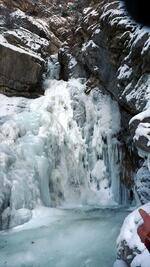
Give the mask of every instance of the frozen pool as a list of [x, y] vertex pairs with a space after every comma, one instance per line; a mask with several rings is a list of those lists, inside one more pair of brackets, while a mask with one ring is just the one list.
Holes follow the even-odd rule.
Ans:
[[97, 208], [93, 209], [78, 209], [52, 210], [52, 213], [48, 213], [43, 219], [38, 217], [33, 221], [26, 224], [26, 227], [18, 227], [16, 230], [0, 233], [0, 267], [112, 267], [115, 257], [116, 250], [115, 245], [116, 240], [121, 225], [127, 213], [127, 212], [120, 209], [101, 209]]

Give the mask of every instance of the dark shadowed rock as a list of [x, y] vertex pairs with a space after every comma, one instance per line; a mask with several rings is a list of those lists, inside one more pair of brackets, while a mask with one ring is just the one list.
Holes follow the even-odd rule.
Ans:
[[63, 46], [59, 51], [58, 57], [59, 61], [61, 67], [60, 78], [66, 81], [67, 81], [71, 78], [83, 78], [87, 77], [87, 74], [85, 69], [84, 68], [83, 64], [80, 64], [80, 62], [76, 60], [75, 56], [74, 58], [70, 51], [69, 46]]
[[135, 183], [136, 191], [140, 200], [142, 204], [144, 204], [150, 201], [150, 193], [149, 195], [150, 189], [150, 174], [149, 170], [147, 166], [147, 162], [146, 161], [143, 165], [138, 171], [135, 178]]

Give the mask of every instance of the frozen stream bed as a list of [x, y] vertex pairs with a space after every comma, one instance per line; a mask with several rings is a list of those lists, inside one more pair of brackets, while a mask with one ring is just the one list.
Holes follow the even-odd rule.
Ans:
[[124, 219], [127, 214], [127, 211], [120, 209], [79, 208], [77, 209], [49, 209], [44, 208], [40, 210], [36, 209], [32, 220], [22, 226], [18, 226], [12, 230], [0, 232], [0, 266], [3, 267], [112, 267], [115, 260], [116, 252], [115, 243], [116, 245], [116, 239]]

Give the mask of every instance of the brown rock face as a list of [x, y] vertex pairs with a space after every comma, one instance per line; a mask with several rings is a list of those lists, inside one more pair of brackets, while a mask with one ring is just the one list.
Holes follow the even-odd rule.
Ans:
[[47, 69], [47, 65], [48, 57], [53, 54], [57, 54], [60, 47], [61, 47], [62, 43], [70, 34], [71, 30], [70, 25], [73, 19], [72, 19], [68, 12], [67, 18], [61, 16], [66, 4], [61, 5], [61, 1], [37, 0], [39, 1], [29, 0], [25, 1], [21, 0], [16, 1], [12, 0], [8, 1], [4, 0], [0, 0], [0, 11], [2, 20], [1, 21], [2, 26], [0, 29], [1, 38], [0, 43], [0, 62], [1, 66], [0, 77], [0, 93], [3, 93], [9, 96], [14, 96], [37, 97], [43, 93], [42, 84], [43, 75]]
[[[2, 26], [0, 29], [0, 33], [2, 34], [1, 45], [1, 64], [5, 64], [4, 65], [0, 74], [0, 92], [10, 96], [13, 95], [31, 97], [40, 95], [42, 91], [42, 79], [43, 75], [47, 69], [47, 65], [48, 57], [53, 54], [57, 54], [59, 49], [62, 47], [62, 43], [71, 41], [72, 43], [73, 30], [77, 23], [76, 23], [81, 16], [83, 6], [91, 2], [86, 0], [82, 1], [82, 5], [77, 0], [71, 4], [68, 4], [69, 1], [53, 0], [52, 1], [46, 0], [26, 0], [28, 1], [20, 0], [0, 0], [0, 11], [2, 20], [1, 21]], [[12, 73], [10, 73], [14, 62], [17, 62]], [[8, 50], [8, 55], [5, 57], [5, 51]], [[21, 50], [25, 50], [22, 54]], [[80, 71], [76, 70], [78, 74]], [[8, 78], [10, 74], [10, 81]], [[18, 69], [20, 64], [20, 70]]]
[[2, 15], [2, 26], [0, 30], [1, 35], [0, 48], [0, 63], [1, 67], [0, 74], [0, 93], [3, 93], [9, 96], [14, 96], [37, 97], [43, 93], [42, 86], [42, 76], [46, 69], [46, 62], [45, 60], [48, 53], [51, 52], [50, 41], [49, 42], [48, 30], [44, 26], [30, 16], [27, 15], [19, 9], [15, 9], [23, 5], [24, 9], [27, 3], [23, 1], [1, 1], [0, 11]]
[[0, 44], [0, 63], [1, 67], [0, 74], [0, 92], [5, 94], [9, 96], [16, 95], [28, 97], [35, 97], [39, 96], [40, 92], [42, 94], [41, 86], [40, 82], [42, 79], [42, 75], [44, 67], [44, 60], [42, 60], [42, 59], [27, 53], [25, 53], [25, 51], [15, 47], [4, 46]]

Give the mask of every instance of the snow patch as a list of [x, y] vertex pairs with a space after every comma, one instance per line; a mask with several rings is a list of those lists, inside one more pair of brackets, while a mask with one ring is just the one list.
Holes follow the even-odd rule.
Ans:
[[[137, 209], [128, 215], [124, 221], [123, 225], [121, 229], [120, 234], [117, 240], [118, 247], [118, 251], [121, 245], [122, 241], [125, 241], [127, 245], [131, 249], [134, 251], [136, 249], [138, 249], [139, 250], [141, 254], [137, 254], [135, 251], [135, 257], [132, 262], [131, 265], [131, 267], [135, 267], [139, 266], [144, 267], [148, 267], [149, 265], [150, 259], [150, 255], [142, 242], [141, 244], [141, 241], [137, 233], [137, 227], [143, 223], [143, 220], [140, 215], [138, 211], [138, 209]], [[139, 208], [145, 209], [144, 210], [148, 213], [150, 213], [150, 203], [149, 203]]]
[[95, 48], [98, 47], [94, 42], [93, 40], [89, 40], [88, 42], [83, 44], [82, 47], [82, 52], [87, 51], [85, 50], [89, 47]]

